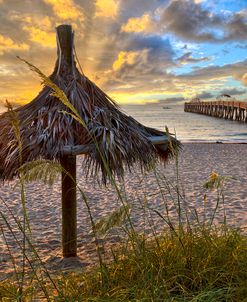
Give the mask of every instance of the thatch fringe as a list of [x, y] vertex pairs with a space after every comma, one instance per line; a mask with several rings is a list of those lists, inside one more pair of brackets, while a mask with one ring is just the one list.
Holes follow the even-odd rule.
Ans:
[[[85, 155], [84, 163], [87, 170], [97, 175], [101, 172], [105, 183], [109, 172], [120, 177], [123, 176], [125, 165], [130, 170], [137, 162], [143, 170], [160, 159], [165, 160], [172, 155], [170, 148], [163, 150], [158, 146], [154, 146], [149, 140], [149, 136], [165, 135], [167, 133], [143, 126], [134, 119], [121, 112], [117, 104], [107, 95], [76, 68], [74, 61], [71, 66], [61, 54], [56, 64], [55, 69], [49, 79], [59, 87], [76, 110], [84, 123], [85, 127], [66, 112], [73, 113], [70, 109], [57, 98], [50, 87], [46, 86], [43, 89], [33, 101], [26, 105], [14, 110], [19, 122], [22, 151], [22, 163], [42, 158], [59, 161], [64, 147], [70, 145], [90, 145], [90, 152]], [[19, 158], [19, 146], [13, 124], [13, 116], [10, 111], [0, 115], [0, 164], [1, 178], [5, 180], [11, 179], [16, 175], [20, 165]], [[176, 139], [171, 137], [171, 144], [174, 149], [178, 147], [179, 143]], [[108, 167], [106, 172], [105, 161]]]

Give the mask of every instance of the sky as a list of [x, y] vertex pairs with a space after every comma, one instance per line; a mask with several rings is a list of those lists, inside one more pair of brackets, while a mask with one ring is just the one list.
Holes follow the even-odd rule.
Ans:
[[7, 99], [15, 105], [24, 104], [32, 100], [41, 89], [39, 80], [17, 56], [25, 59], [38, 67], [47, 75], [52, 73], [56, 58], [56, 45], [55, 26], [62, 24], [71, 24], [75, 32], [75, 44], [77, 56], [85, 74], [120, 104], [139, 104], [148, 103], [181, 104], [185, 101], [198, 96], [204, 100], [210, 100], [222, 94], [229, 94], [239, 100], [247, 100], [247, 0], [86, 0], [0, 0], [0, 105]]

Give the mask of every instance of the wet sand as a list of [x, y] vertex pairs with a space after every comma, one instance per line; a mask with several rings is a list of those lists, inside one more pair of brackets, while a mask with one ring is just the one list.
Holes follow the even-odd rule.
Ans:
[[[217, 192], [208, 192], [202, 187], [212, 171], [216, 171], [220, 175], [235, 177], [225, 183], [224, 196], [225, 210], [228, 224], [247, 232], [247, 144], [194, 144], [186, 143], [179, 157], [179, 189], [180, 195], [179, 199], [182, 205], [182, 213], [186, 211], [192, 222], [195, 220], [195, 208], [201, 221], [211, 219], [217, 200]], [[139, 231], [149, 235], [153, 232], [150, 224], [158, 231], [162, 231], [166, 226], [164, 222], [153, 210], [157, 210], [165, 216], [167, 210], [174, 221], [178, 222], [176, 209], [177, 201], [177, 177], [175, 160], [172, 160], [166, 167], [158, 166], [159, 186], [155, 175], [152, 171], [143, 176], [137, 171], [131, 174], [126, 172], [125, 191], [126, 199], [132, 206], [131, 217], [134, 225]], [[60, 179], [51, 187], [36, 182], [25, 185], [26, 205], [32, 231], [32, 239], [43, 261], [50, 268], [61, 268], [61, 247], [61, 188]], [[78, 158], [77, 168], [79, 185], [87, 196], [93, 216], [95, 220], [105, 217], [121, 206], [121, 202], [111, 185], [106, 188], [91, 179], [85, 180], [81, 159]], [[97, 262], [94, 239], [91, 230], [89, 217], [84, 203], [78, 192], [78, 253], [81, 265], [86, 267]], [[17, 180], [0, 187], [0, 210], [6, 218], [17, 238], [21, 240], [22, 236], [12, 216], [22, 218], [19, 184]], [[13, 272], [13, 267], [8, 249], [18, 264], [22, 257], [21, 249], [16, 242], [7, 227], [4, 219], [0, 218], [0, 222], [4, 235], [0, 232], [0, 280]], [[124, 234], [120, 229], [116, 228], [111, 230], [107, 237], [101, 240], [106, 246], [113, 245], [124, 239]], [[216, 216], [215, 223], [222, 223], [224, 219], [224, 208], [221, 200]], [[208, 194], [206, 204], [203, 199], [204, 194]], [[8, 248], [4, 240], [6, 239], [8, 243]], [[69, 261], [68, 266], [73, 262]]]

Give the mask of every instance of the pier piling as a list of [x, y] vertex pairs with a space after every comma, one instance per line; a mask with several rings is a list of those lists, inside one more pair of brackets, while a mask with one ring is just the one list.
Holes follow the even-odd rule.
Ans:
[[187, 112], [195, 113], [200, 114], [221, 118], [243, 122], [247, 122], [247, 102], [227, 101], [217, 101], [213, 102], [188, 102], [184, 104], [184, 111]]

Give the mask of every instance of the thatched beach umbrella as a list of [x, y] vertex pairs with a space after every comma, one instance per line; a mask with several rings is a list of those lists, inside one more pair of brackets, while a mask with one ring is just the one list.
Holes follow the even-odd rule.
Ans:
[[[65, 94], [70, 102], [75, 108], [86, 125], [84, 126], [64, 111], [71, 112], [59, 99], [52, 94], [53, 90], [50, 86], [45, 86], [35, 99], [26, 105], [15, 109], [19, 122], [21, 149], [21, 163], [29, 162], [33, 160], [44, 159], [59, 161], [64, 169], [69, 172], [70, 176], [62, 172], [62, 231], [63, 257], [76, 256], [76, 236], [76, 190], [74, 180], [76, 180], [76, 154], [85, 154], [84, 166], [89, 171], [102, 176], [103, 182], [107, 180], [109, 174], [123, 176], [125, 167], [130, 168], [138, 162], [143, 169], [158, 160], [166, 161], [172, 153], [170, 147], [176, 148], [179, 144], [176, 139], [172, 138], [169, 144], [166, 133], [144, 126], [120, 111], [116, 103], [99, 88], [77, 69], [74, 57], [74, 34], [70, 25], [61, 25], [56, 28], [57, 35], [58, 57], [54, 71], [50, 78]], [[10, 117], [10, 111], [0, 115], [0, 161], [1, 179], [10, 180], [17, 176], [20, 165], [20, 144]]]

